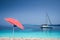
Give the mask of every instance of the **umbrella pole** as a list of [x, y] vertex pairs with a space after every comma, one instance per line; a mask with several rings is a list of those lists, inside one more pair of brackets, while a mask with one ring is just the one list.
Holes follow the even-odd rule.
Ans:
[[13, 35], [12, 40], [14, 40], [14, 26], [13, 28], [13, 29], [12, 35], [13, 33], [12, 37]]

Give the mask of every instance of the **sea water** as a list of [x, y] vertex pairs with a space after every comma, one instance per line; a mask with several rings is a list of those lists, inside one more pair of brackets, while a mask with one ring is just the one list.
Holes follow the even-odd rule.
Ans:
[[60, 38], [60, 26], [53, 26], [53, 29], [49, 30], [43, 30], [39, 27], [41, 26], [36, 26], [32, 25], [34, 26], [24, 26], [25, 28], [26, 29], [22, 30], [17, 27], [14, 27], [14, 35], [13, 32], [13, 27], [8, 26], [10, 27], [1, 27], [0, 25], [0, 37], [4, 37], [13, 38], [11, 37], [18, 38]]

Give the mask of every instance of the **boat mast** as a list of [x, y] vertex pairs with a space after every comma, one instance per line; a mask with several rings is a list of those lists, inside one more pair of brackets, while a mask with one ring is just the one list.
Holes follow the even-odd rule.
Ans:
[[52, 24], [50, 19], [48, 15], [48, 13], [46, 13], [46, 23], [47, 25], [49, 21], [50, 24]]

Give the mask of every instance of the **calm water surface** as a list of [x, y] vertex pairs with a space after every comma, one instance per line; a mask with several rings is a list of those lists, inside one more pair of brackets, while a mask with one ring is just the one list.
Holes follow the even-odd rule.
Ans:
[[13, 38], [11, 37], [22, 38], [60, 38], [60, 26], [53, 26], [53, 29], [49, 29], [45, 30], [47, 29], [42, 30], [40, 27], [41, 26], [36, 26], [32, 25], [34, 26], [29, 26], [25, 25], [24, 27], [26, 28], [23, 30], [19, 29], [18, 27], [14, 27], [14, 36], [13, 33], [13, 27], [12, 26], [6, 27], [0, 26], [0, 37], [8, 37]]

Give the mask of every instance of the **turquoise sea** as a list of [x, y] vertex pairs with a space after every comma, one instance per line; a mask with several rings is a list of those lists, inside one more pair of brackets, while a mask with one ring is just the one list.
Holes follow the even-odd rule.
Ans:
[[13, 38], [11, 37], [18, 38], [60, 38], [60, 26], [53, 26], [52, 25], [53, 29], [46, 30], [42, 30], [40, 27], [42, 26], [36, 25], [24, 25], [24, 28], [26, 29], [22, 30], [17, 27], [14, 27], [14, 36], [13, 33], [13, 26], [0, 26], [0, 37], [4, 37]]

